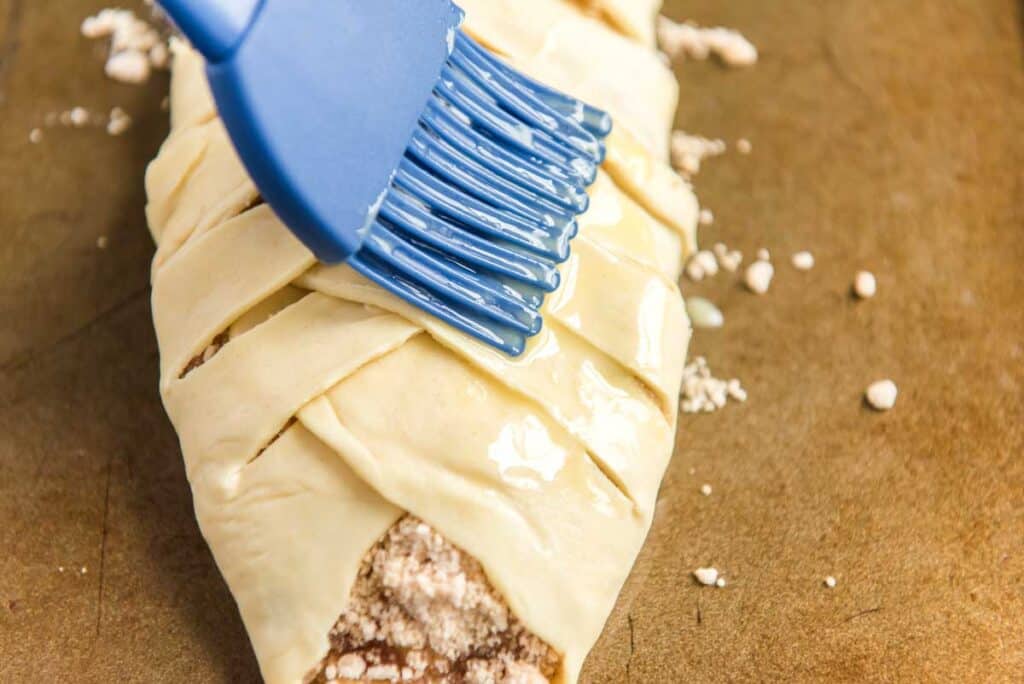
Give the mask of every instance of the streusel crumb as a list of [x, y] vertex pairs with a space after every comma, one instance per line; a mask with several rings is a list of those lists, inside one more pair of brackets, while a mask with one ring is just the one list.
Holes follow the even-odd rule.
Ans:
[[393, 526], [364, 559], [347, 608], [330, 633], [331, 650], [320, 665], [314, 681], [320, 684], [339, 682], [410, 682], [419, 684], [547, 684], [559, 669], [559, 655], [518, 621], [488, 581], [479, 563], [460, 550], [422, 521], [408, 515]]

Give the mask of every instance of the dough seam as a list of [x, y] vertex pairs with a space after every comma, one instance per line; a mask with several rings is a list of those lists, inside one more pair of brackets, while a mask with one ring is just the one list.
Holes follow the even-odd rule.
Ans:
[[[453, 340], [460, 340], [463, 336], [428, 318], [424, 319], [418, 312], [412, 311], [410, 306], [370, 285], [359, 286], [358, 291], [330, 289], [323, 283], [319, 284], [314, 275], [308, 274], [298, 281], [302, 287], [330, 296], [377, 306], [422, 326], [433, 340], [466, 364], [498, 383], [505, 385], [508, 391], [530, 404], [567, 430], [590, 453], [592, 440], [581, 434], [577, 421], [553, 409], [552, 405], [531, 393], [519, 383], [511, 382], [474, 356], [466, 353]], [[634, 374], [618, 361], [553, 319], [545, 324], [549, 334], [556, 330], [560, 336], [567, 334], [591, 349], [593, 358], [599, 357], [607, 361], [610, 366], [625, 370], [628, 377], [633, 378]], [[596, 458], [594, 464], [627, 499], [636, 505], [636, 498], [624, 481], [616, 474], [606, 458]], [[659, 401], [651, 395], [645, 384], [634, 379], [644, 398], [660, 419], [665, 421], [665, 430], [674, 429], [674, 421], [666, 418]], [[310, 273], [327, 270], [322, 267], [314, 267]], [[366, 294], [385, 296], [376, 298], [361, 296]], [[439, 334], [439, 330], [452, 334], [452, 340], [445, 334]]]

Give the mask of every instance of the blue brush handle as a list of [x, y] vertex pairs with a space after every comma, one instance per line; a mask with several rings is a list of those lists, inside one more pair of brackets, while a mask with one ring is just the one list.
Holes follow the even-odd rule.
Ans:
[[220, 62], [229, 57], [241, 41], [264, 0], [160, 0], [160, 4], [189, 40], [210, 64]]

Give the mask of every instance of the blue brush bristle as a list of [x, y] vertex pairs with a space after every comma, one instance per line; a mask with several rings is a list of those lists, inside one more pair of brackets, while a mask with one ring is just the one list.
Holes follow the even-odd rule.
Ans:
[[603, 139], [611, 132], [611, 119], [606, 114], [520, 75], [459, 31], [454, 47], [362, 250], [348, 261], [353, 268], [392, 292], [511, 355], [521, 355], [528, 338], [541, 330], [540, 308], [545, 294], [556, 290], [560, 282], [558, 266], [568, 258], [570, 242], [579, 229], [575, 218], [589, 207], [587, 191], [605, 154]]
[[596, 179], [612, 124], [607, 114], [525, 77], [483, 49], [459, 29], [465, 14], [449, 0], [160, 0], [164, 7], [207, 59], [207, 75], [222, 120], [259, 191], [286, 225], [325, 263], [345, 263], [399, 297], [512, 356], [523, 352], [528, 338], [541, 330], [543, 298], [560, 285], [559, 265], [570, 257], [570, 243], [579, 229], [577, 217], [589, 208], [587, 189]]

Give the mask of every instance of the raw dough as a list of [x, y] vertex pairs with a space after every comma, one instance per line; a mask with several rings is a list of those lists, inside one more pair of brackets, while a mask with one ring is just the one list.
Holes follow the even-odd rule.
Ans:
[[[470, 0], [468, 30], [519, 66], [613, 112], [618, 127], [564, 275], [564, 286], [546, 303], [545, 328], [521, 359], [509, 359], [413, 309], [344, 267], [322, 267], [263, 204], [235, 155], [213, 107], [197, 55], [181, 44], [175, 46], [171, 134], [147, 175], [149, 226], [159, 246], [153, 269], [153, 310], [161, 351], [161, 392], [180, 439], [199, 523], [241, 611], [265, 678], [271, 684], [300, 682], [327, 652], [329, 631], [345, 606], [364, 553], [406, 512], [421, 518], [477, 560], [523, 625], [563, 655], [562, 682], [575, 682], [650, 526], [656, 494], [673, 446], [679, 386], [690, 329], [675, 281], [694, 240], [698, 209], [689, 188], [663, 162], [676, 94], [675, 82], [650, 49], [560, 0]], [[231, 339], [199, 366], [189, 364], [228, 329]], [[609, 15], [627, 3], [600, 2]]]

